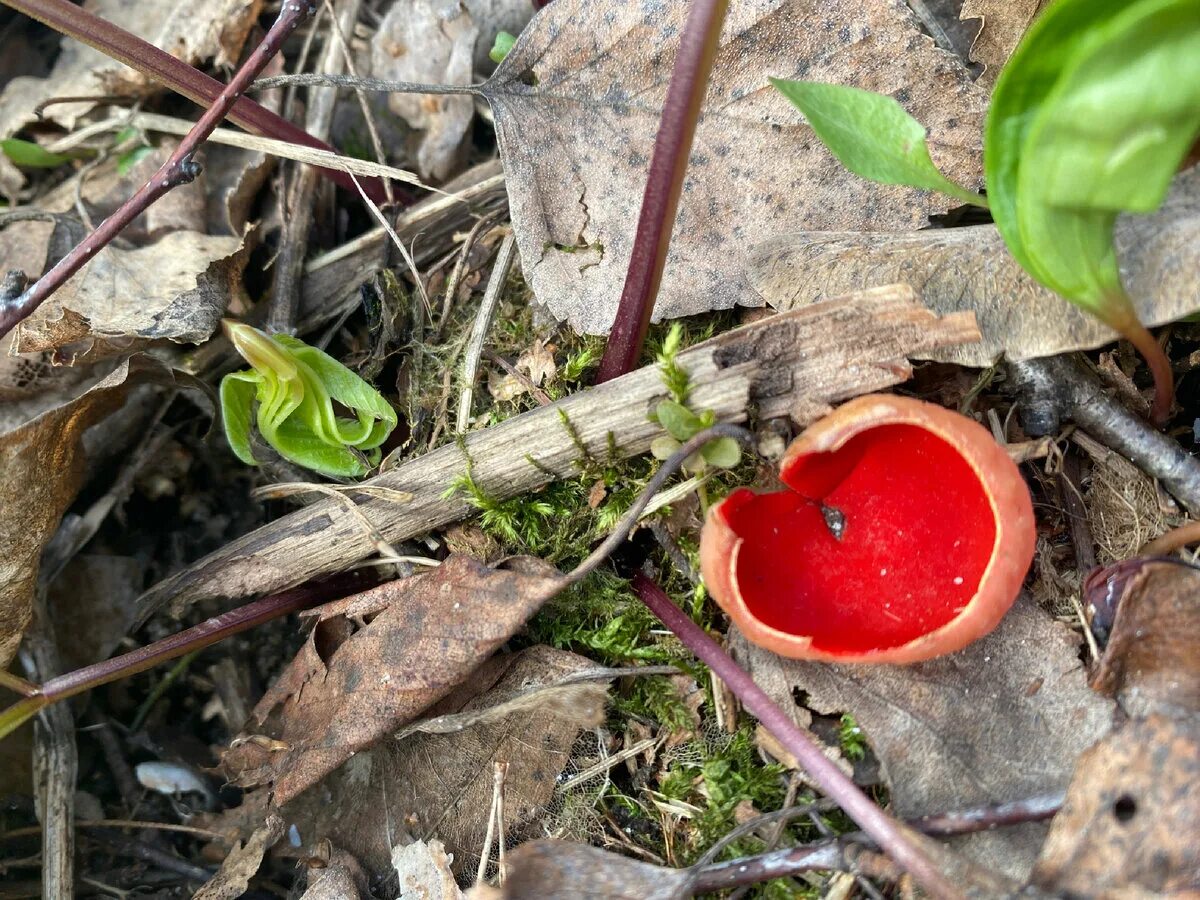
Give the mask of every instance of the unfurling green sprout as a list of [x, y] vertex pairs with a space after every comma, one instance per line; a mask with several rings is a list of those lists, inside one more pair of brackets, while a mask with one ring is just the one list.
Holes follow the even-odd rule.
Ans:
[[1168, 359], [1139, 319], [1122, 282], [1112, 239], [1118, 213], [1150, 213], [1162, 205], [1171, 181], [1200, 135], [1200, 0], [1056, 0], [1032, 26], [998, 78], [991, 101], [984, 141], [987, 201], [946, 179], [930, 161], [923, 127], [890, 98], [842, 86], [772, 79], [773, 84], [804, 114], [817, 135], [850, 171], [875, 181], [937, 190], [988, 207], [1011, 254], [1032, 277], [1127, 337], [1145, 357], [1155, 378], [1154, 421], [1165, 422], [1172, 401], [1173, 379]]
[[[288, 335], [270, 336], [249, 325], [224, 320], [223, 328], [237, 350], [253, 368], [226, 375], [220, 385], [221, 408], [228, 442], [235, 455], [250, 466], [258, 464], [251, 451], [250, 436], [252, 414], [262, 438], [286, 460], [331, 477], [361, 477], [380, 461], [380, 446], [398, 423], [395, 411], [372, 386], [324, 352]], [[336, 404], [353, 414], [353, 419], [338, 414]]]

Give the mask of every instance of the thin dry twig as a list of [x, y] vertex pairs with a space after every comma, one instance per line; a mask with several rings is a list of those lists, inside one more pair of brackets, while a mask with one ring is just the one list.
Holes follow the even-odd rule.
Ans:
[[500, 298], [516, 254], [515, 236], [511, 231], [500, 244], [489, 280], [469, 337], [460, 377], [461, 385], [456, 422], [456, 430], [460, 435], [468, 429], [475, 381], [482, 351]]

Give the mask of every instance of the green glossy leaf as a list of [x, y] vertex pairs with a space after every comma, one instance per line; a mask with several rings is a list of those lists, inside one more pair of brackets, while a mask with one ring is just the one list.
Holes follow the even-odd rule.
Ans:
[[250, 433], [253, 406], [260, 378], [255, 372], [238, 372], [225, 376], [220, 385], [220, 397], [221, 413], [226, 435], [230, 448], [241, 461], [249, 465], [258, 465], [251, 450]]
[[1123, 286], [1112, 242], [1116, 217], [1119, 211], [1149, 212], [1157, 207], [1200, 127], [1200, 8], [1195, 0], [1059, 0], [1036, 21], [998, 79], [990, 108], [985, 139], [985, 167], [993, 217], [1012, 255], [1040, 282], [1123, 332], [1137, 321]]
[[502, 62], [512, 49], [516, 41], [516, 37], [510, 33], [505, 31], [500, 31], [496, 36], [493, 46], [489, 52], [489, 58], [494, 62], [498, 64]]
[[54, 168], [72, 160], [73, 156], [49, 152], [36, 143], [15, 138], [0, 139], [0, 149], [15, 165], [25, 168]]
[[818, 137], [847, 169], [862, 177], [879, 183], [902, 185], [941, 192], [967, 203], [986, 206], [988, 202], [978, 194], [946, 178], [932, 162], [926, 140], [926, 129], [892, 97], [848, 86], [771, 78], [771, 83], [802, 112]]
[[[283, 457], [304, 467], [335, 477], [360, 477], [380, 460], [379, 447], [398, 423], [395, 411], [374, 388], [329, 355], [293, 337], [282, 335], [268, 336], [248, 325], [226, 323], [226, 329], [237, 350], [255, 368], [226, 376], [221, 385], [227, 437], [235, 454], [250, 465], [255, 463], [250, 451], [249, 432], [252, 405], [256, 407], [255, 422], [263, 439]], [[339, 410], [353, 415], [339, 415]]]
[[656, 408], [655, 413], [658, 421], [671, 436], [680, 441], [685, 441], [704, 428], [702, 419], [685, 406], [673, 400], [665, 400], [660, 402]]
[[702, 455], [707, 463], [718, 468], [731, 468], [737, 465], [741, 459], [741, 448], [737, 441], [729, 437], [721, 437], [707, 443], [702, 449]]

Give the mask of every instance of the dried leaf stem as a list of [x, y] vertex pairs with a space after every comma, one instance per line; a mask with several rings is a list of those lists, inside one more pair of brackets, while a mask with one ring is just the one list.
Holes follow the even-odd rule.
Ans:
[[148, 182], [106, 219], [85, 239], [15, 300], [0, 307], [0, 339], [4, 336], [105, 247], [130, 223], [155, 202], [171, 190], [196, 178], [200, 170], [194, 158], [195, 152], [233, 107], [240, 95], [270, 60], [278, 53], [286, 39], [316, 9], [306, 0], [286, 0], [278, 17], [262, 41], [205, 113], [166, 161]]
[[682, 34], [655, 142], [626, 280], [597, 378], [598, 384], [636, 369], [662, 276], [696, 128], [729, 0], [694, 0]]
[[[204, 107], [216, 103], [224, 87], [221, 83], [150, 43], [67, 0], [0, 0], [4, 4], [44, 24], [58, 32], [96, 49], [113, 59], [125, 64]], [[248, 98], [240, 97], [228, 112], [229, 119], [252, 133], [331, 152], [333, 148], [307, 134], [304, 130]], [[382, 180], [372, 179], [365, 187], [374, 199], [381, 202], [385, 194]], [[344, 173], [324, 168], [322, 173], [347, 189], [352, 189], [352, 183]]]

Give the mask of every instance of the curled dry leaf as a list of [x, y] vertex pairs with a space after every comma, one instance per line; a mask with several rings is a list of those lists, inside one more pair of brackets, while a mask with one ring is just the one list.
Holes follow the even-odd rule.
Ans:
[[[1110, 343], [1119, 337], [1114, 331], [1035, 282], [1009, 254], [994, 225], [886, 234], [803, 232], [772, 238], [756, 247], [749, 262], [746, 278], [765, 302], [779, 310], [791, 310], [865, 285], [908, 282], [929, 307], [941, 314], [957, 311], [974, 311], [983, 339], [979, 343], [942, 349], [921, 356], [962, 365], [988, 367], [1002, 353], [1015, 360], [1055, 355]], [[1200, 311], [1200, 255], [1194, 251], [1200, 239], [1200, 166], [1179, 175], [1164, 206], [1151, 216], [1122, 216], [1118, 221], [1116, 240], [1126, 285], [1142, 322], [1157, 326]]]
[[238, 844], [230, 851], [216, 875], [195, 893], [193, 900], [234, 900], [245, 893], [251, 880], [260, 868], [266, 851], [278, 841], [284, 830], [284, 821], [280, 816], [271, 814], [244, 844]]
[[336, 848], [323, 868], [310, 868], [308, 872], [307, 888], [299, 900], [358, 900], [362, 895], [370, 896], [368, 879], [360, 864], [351, 854]]
[[[269, 740], [235, 740], [221, 761], [229, 778], [244, 787], [269, 785], [275, 803], [284, 805], [360, 751], [400, 727], [466, 679], [468, 675], [562, 587], [563, 577], [546, 563], [526, 558], [514, 561], [512, 569], [491, 569], [471, 558], [452, 556], [435, 570], [392, 582], [322, 607], [312, 613], [317, 621], [304, 647], [256, 707], [253, 716], [257, 730]], [[362, 859], [354, 846], [341, 842]]]
[[[219, 67], [236, 63], [247, 34], [259, 15], [262, 0], [197, 0], [184, 4], [130, 2], [126, 0], [89, 0], [83, 5], [91, 12], [131, 32], [192, 65], [212, 58]], [[46, 78], [15, 77], [0, 95], [0, 138], [9, 137], [35, 118], [34, 108], [51, 97], [73, 97], [115, 94], [145, 96], [157, 89], [154, 81], [82, 43], [63, 37], [56, 64]], [[92, 102], [56, 104], [47, 107], [44, 116], [68, 129], [93, 106]]]
[[991, 86], [1029, 26], [1051, 0], [963, 0], [960, 19], [982, 19], [982, 26], [971, 49], [971, 58], [985, 66], [979, 80], [981, 84]]
[[[388, 738], [363, 751], [324, 779], [316, 789], [306, 792], [282, 809], [308, 845], [327, 838], [351, 851], [376, 878], [391, 873], [393, 847], [398, 840], [438, 838], [452, 857], [458, 874], [475, 875], [493, 795], [493, 762], [506, 762], [504, 823], [510, 846], [527, 833], [539, 834], [561, 774], [580, 731], [604, 719], [603, 701], [563, 707], [555, 703], [512, 704], [517, 697], [539, 698], [537, 689], [593, 666], [585, 657], [537, 645], [514, 655], [498, 655], [483, 663], [459, 686], [430, 710], [434, 722], [474, 719], [467, 728], [446, 733], [413, 733], [400, 739]], [[492, 711], [508, 705], [504, 718], [493, 717]]]
[[1092, 679], [1093, 688], [1114, 698], [1128, 716], [1143, 717], [1156, 712], [1174, 716], [1200, 715], [1200, 570], [1177, 560], [1129, 561], [1088, 578], [1087, 591], [1089, 601], [1093, 590], [1105, 594], [1109, 589], [1104, 573], [1111, 573], [1120, 597], [1110, 639]]
[[78, 349], [81, 357], [92, 360], [125, 352], [158, 339], [199, 343], [212, 336], [233, 295], [241, 290], [241, 272], [244, 265], [243, 238], [230, 236], [212, 236], [192, 231], [174, 231], [150, 245], [128, 250], [111, 245], [104, 249], [17, 328], [14, 351], [21, 354], [55, 350]]
[[[876, 185], [848, 174], [817, 140], [796, 109], [767, 83], [770, 76], [837, 82], [894, 95], [929, 129], [932, 152], [945, 173], [962, 183], [978, 182], [985, 97], [957, 58], [933, 46], [902, 0], [737, 0], [730, 5], [696, 137], [655, 313], [668, 318], [758, 302], [742, 274], [751, 246], [764, 235], [806, 229], [898, 229], [922, 226], [930, 213], [946, 210], [947, 200], [906, 189]], [[524, 274], [537, 298], [579, 330], [601, 334], [610, 329], [630, 257], [648, 165], [688, 3], [554, 1], [534, 19], [481, 92], [492, 105]]]
[[1053, 821], [1033, 877], [1034, 885], [1056, 896], [1134, 898], [1167, 896], [1194, 897], [1200, 889], [1200, 723], [1195, 715], [1176, 719], [1157, 714], [1129, 722], [1082, 755], [1062, 808]]
[[156, 361], [139, 356], [122, 362], [113, 372], [79, 396], [0, 436], [0, 538], [0, 666], [8, 665], [31, 618], [32, 599], [42, 550], [57, 529], [60, 519], [82, 486], [84, 471], [83, 435], [88, 429], [121, 405], [134, 383], [153, 378], [170, 380], [171, 374]]
[[418, 840], [409, 844], [395, 847], [392, 853], [392, 865], [399, 882], [399, 900], [461, 900], [462, 893], [450, 868], [453, 857], [447, 854], [441, 842], [437, 840]]
[[[764, 668], [780, 667], [783, 673], [761, 683], [786, 710], [796, 689], [807, 692], [808, 705], [821, 714], [852, 713], [879, 759], [897, 814], [908, 818], [977, 804], [1013, 800], [1065, 789], [1075, 757], [1107, 730], [1112, 718], [1112, 704], [1087, 689], [1074, 634], [1024, 597], [1012, 608], [994, 632], [955, 654], [907, 667], [825, 665], [784, 660], [749, 644], [737, 631], [730, 634], [736, 654], [757, 678]], [[1032, 824], [955, 839], [953, 845], [969, 858], [1018, 879], [1026, 877], [1041, 844], [1045, 826]]]

